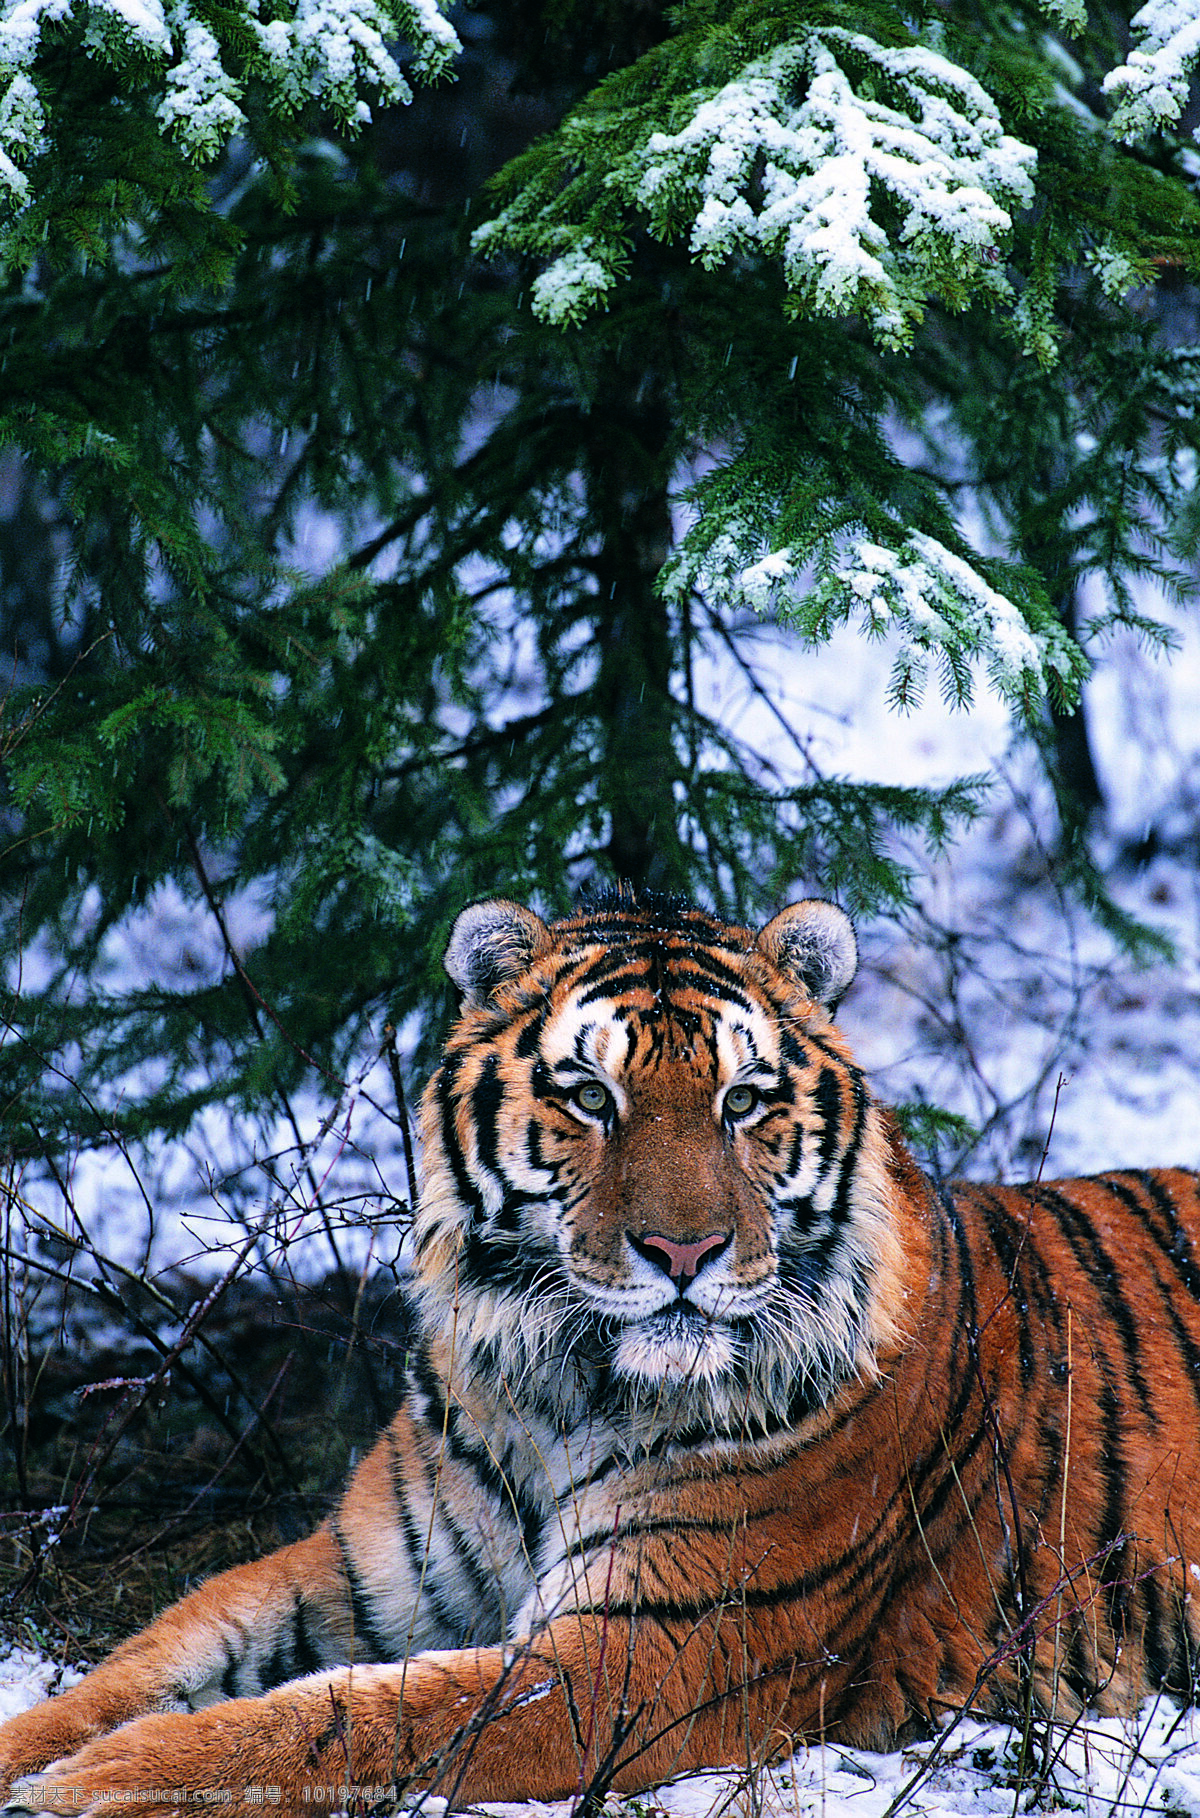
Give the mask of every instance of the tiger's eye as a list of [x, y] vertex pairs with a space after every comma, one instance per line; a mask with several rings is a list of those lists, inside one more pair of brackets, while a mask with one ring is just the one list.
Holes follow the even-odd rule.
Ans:
[[575, 1093], [576, 1102], [584, 1110], [594, 1114], [605, 1112], [611, 1105], [611, 1096], [603, 1085], [593, 1081], [582, 1084]]
[[729, 1088], [724, 1097], [723, 1106], [726, 1113], [735, 1117], [745, 1116], [755, 1105], [758, 1095], [755, 1089], [748, 1085], [734, 1085]]

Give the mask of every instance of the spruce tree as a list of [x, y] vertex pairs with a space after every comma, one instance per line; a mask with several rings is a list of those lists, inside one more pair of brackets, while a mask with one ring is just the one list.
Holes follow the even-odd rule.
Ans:
[[[183, 1131], [205, 1104], [267, 1105], [305, 1078], [337, 1086], [368, 1033], [439, 1004], [444, 933], [463, 900], [500, 889], [554, 912], [605, 880], [685, 892], [740, 918], [766, 914], [799, 881], [867, 912], [903, 901], [908, 881], [888, 842], [898, 826], [941, 846], [979, 802], [977, 778], [929, 792], [819, 777], [785, 788], [697, 703], [693, 671], [710, 648], [745, 662], [755, 619], [771, 613], [818, 646], [840, 622], [896, 637], [895, 705], [933, 683], [967, 706], [975, 686], [996, 686], [1045, 751], [1063, 803], [1063, 862], [1116, 926], [1087, 849], [1087, 780], [1069, 727], [1087, 662], [1079, 640], [1140, 618], [1129, 578], [1178, 579], [1190, 548], [1199, 354], [1168, 331], [1162, 294], [1188, 285], [1197, 265], [1196, 157], [1180, 136], [1187, 32], [1148, 6], [1130, 47], [1119, 8], [1089, 22], [1078, 5], [819, 3], [485, 3], [449, 25], [428, 0], [351, 0], [318, 16], [279, 0], [239, 0], [219, 11], [23, 3], [0, 26], [4, 507], [3, 944], [14, 955], [0, 1104], [17, 1160], [103, 1139]], [[107, 942], [168, 882], [209, 908], [225, 954], [212, 976], [111, 991]], [[1089, 573], [1108, 586], [1106, 616], [1081, 628], [1074, 602]], [[234, 899], [261, 905], [249, 951], [227, 924]], [[964, 499], [985, 524], [987, 548], [972, 543]]]

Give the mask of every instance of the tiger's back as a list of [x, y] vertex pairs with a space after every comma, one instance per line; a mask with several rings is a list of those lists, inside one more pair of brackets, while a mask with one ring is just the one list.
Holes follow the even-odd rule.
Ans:
[[1119, 1710], [1151, 1686], [1193, 1695], [1197, 1625], [1189, 1588], [1200, 1572], [1200, 1187], [1182, 1170], [1005, 1188], [935, 1185], [919, 1172], [831, 1019], [857, 962], [851, 925], [831, 904], [795, 904], [755, 934], [683, 906], [617, 900], [550, 925], [508, 901], [475, 904], [460, 915], [446, 958], [464, 1005], [423, 1105], [426, 1178], [414, 1229], [420, 1329], [404, 1406], [354, 1476], [334, 1517], [306, 1541], [216, 1579], [130, 1642], [74, 1692], [0, 1731], [0, 1764], [20, 1774], [63, 1754], [64, 1811], [133, 1785], [212, 1784], [218, 1762], [241, 1762], [247, 1785], [279, 1784], [298, 1810], [316, 1784], [421, 1784], [465, 1800], [563, 1797], [600, 1782], [636, 1790], [681, 1769], [749, 1761], [818, 1734], [880, 1747], [960, 1706], [1012, 1703], [1026, 1685], [1061, 1717], [1088, 1702]]

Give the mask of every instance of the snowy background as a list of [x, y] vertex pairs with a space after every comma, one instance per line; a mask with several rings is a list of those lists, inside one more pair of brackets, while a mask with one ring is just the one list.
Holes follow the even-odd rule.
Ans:
[[[1110, 646], [1089, 688], [1090, 723], [1109, 809], [1100, 844], [1115, 897], [1174, 943], [1175, 960], [1139, 969], [1055, 885], [1046, 845], [1052, 820], [1031, 751], [1013, 743], [1004, 709], [981, 688], [971, 714], [948, 711], [934, 698], [902, 718], [885, 709], [892, 652], [849, 635], [807, 655], [764, 622], [755, 659], [761, 692], [716, 656], [701, 679], [706, 706], [762, 753], [763, 762], [786, 780], [821, 772], [903, 784], [936, 783], [986, 768], [996, 775], [986, 815], [935, 865], [910, 852], [919, 910], [903, 927], [885, 920], [862, 928], [863, 968], [839, 1019], [885, 1099], [926, 1099], [966, 1115], [980, 1136], [938, 1159], [949, 1170], [996, 1178], [1060, 1174], [1147, 1163], [1200, 1163], [1200, 630], [1185, 613], [1174, 614], [1178, 648], [1169, 662], [1124, 639]], [[31, 1175], [23, 1185], [30, 1203], [61, 1229], [85, 1229], [100, 1248], [138, 1268], [213, 1267], [212, 1255], [258, 1231], [248, 1264], [320, 1274], [334, 1259], [388, 1261], [402, 1244], [403, 1219], [390, 1213], [410, 1193], [389, 1072], [371, 1048], [334, 1117], [327, 1102], [296, 1103], [303, 1150], [285, 1123], [248, 1128], [210, 1111], [187, 1139], [135, 1157], [112, 1151], [78, 1156], [64, 1194]], [[887, 1755], [813, 1748], [748, 1791], [743, 1777], [714, 1774], [682, 1782], [625, 1806], [689, 1818], [758, 1806], [777, 1814], [977, 1813], [1027, 1810], [1029, 1792], [1012, 1781], [1021, 1739], [1002, 1727], [960, 1722], [939, 1744]], [[1056, 1736], [1043, 1801], [1087, 1813], [1200, 1813], [1200, 1718], [1158, 1699], [1124, 1723], [1093, 1723]], [[110, 986], [120, 991], [152, 978], [218, 977], [225, 959], [205, 912], [164, 891], [137, 925], [112, 940]], [[46, 1693], [55, 1669], [20, 1650], [0, 1663], [0, 1718]], [[270, 904], [247, 898], [229, 909], [235, 941], [249, 949], [266, 922]], [[350, 1209], [334, 1228], [312, 1215], [317, 1201]]]

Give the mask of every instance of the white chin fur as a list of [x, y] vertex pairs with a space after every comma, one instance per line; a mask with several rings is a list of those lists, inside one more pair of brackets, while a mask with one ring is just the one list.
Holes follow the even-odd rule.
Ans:
[[726, 1328], [710, 1325], [700, 1326], [691, 1322], [679, 1329], [653, 1321], [624, 1328], [616, 1345], [612, 1366], [617, 1375], [646, 1384], [687, 1381], [713, 1383], [733, 1369], [736, 1357], [734, 1340]]

